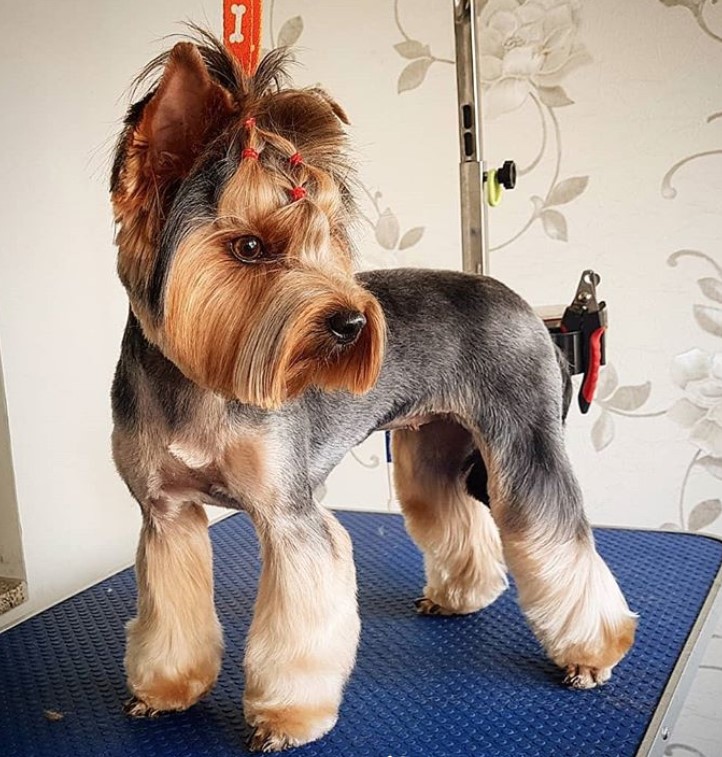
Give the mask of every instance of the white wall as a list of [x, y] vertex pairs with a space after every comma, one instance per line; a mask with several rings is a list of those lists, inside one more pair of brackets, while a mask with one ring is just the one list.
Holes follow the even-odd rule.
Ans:
[[24, 578], [24, 569], [22, 556], [21, 537], [15, 490], [14, 479], [7, 413], [5, 399], [2, 363], [0, 358], [0, 578], [20, 579]]

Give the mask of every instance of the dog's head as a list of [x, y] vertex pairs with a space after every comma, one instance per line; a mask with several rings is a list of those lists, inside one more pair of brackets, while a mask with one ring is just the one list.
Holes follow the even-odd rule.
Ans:
[[351, 174], [345, 147], [345, 112], [320, 89], [281, 88], [286, 54], [278, 50], [263, 58], [255, 75], [249, 78], [222, 45], [206, 35], [199, 44], [183, 41], [148, 66], [145, 76], [162, 71], [156, 86], [129, 110], [114, 160], [111, 194], [117, 224], [118, 272], [146, 336], [195, 383], [247, 403], [271, 409], [311, 387], [367, 392], [377, 380], [383, 355], [385, 324], [378, 302], [353, 279], [349, 225], [354, 219], [354, 204], [349, 185]]

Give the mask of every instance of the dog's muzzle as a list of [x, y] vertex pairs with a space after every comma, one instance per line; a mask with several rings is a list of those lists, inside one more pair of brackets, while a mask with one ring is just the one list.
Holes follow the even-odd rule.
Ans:
[[327, 320], [328, 329], [339, 344], [346, 345], [353, 343], [358, 337], [360, 333], [366, 324], [366, 318], [361, 312], [350, 310], [342, 310], [331, 315]]

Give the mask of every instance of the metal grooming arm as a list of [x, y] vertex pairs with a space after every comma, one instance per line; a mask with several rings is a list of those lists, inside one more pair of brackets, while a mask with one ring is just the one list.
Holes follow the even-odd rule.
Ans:
[[478, 12], [487, 0], [454, 0], [454, 9], [460, 154], [460, 179], [463, 271], [486, 275], [489, 270], [485, 189], [491, 188], [498, 201], [502, 188], [513, 189], [516, 181], [516, 168], [513, 161], [505, 161], [502, 167], [493, 171], [487, 171], [483, 158], [483, 143], [480, 89], [480, 63], [477, 46], [478, 34]]
[[483, 274], [489, 271], [487, 231], [486, 204], [483, 197], [483, 177], [484, 173], [481, 113], [478, 82], [479, 66], [477, 51], [477, 0], [454, 0], [457, 84], [460, 151], [460, 181], [463, 270], [469, 272]]
[[[454, 9], [460, 160], [460, 191], [463, 271], [489, 275], [487, 204], [498, 204], [502, 188], [513, 189], [516, 182], [516, 168], [513, 161], [506, 161], [497, 171], [487, 171], [483, 156], [483, 142], [480, 88], [481, 74], [478, 50], [479, 28], [479, 12], [487, 0], [454, 0]], [[552, 338], [566, 356], [572, 374], [585, 374], [578, 400], [583, 414], [589, 409], [595, 390], [600, 367], [605, 361], [606, 306], [596, 301], [596, 286], [601, 279], [595, 272], [588, 270], [583, 273], [570, 307], [558, 306], [536, 309], [550, 330]]]

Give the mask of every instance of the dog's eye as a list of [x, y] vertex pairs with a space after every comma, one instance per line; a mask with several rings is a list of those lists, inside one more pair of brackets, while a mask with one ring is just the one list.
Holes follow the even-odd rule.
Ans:
[[246, 263], [252, 263], [259, 262], [265, 255], [265, 249], [263, 243], [258, 237], [250, 235], [245, 235], [232, 240], [228, 243], [231, 254], [240, 261]]

